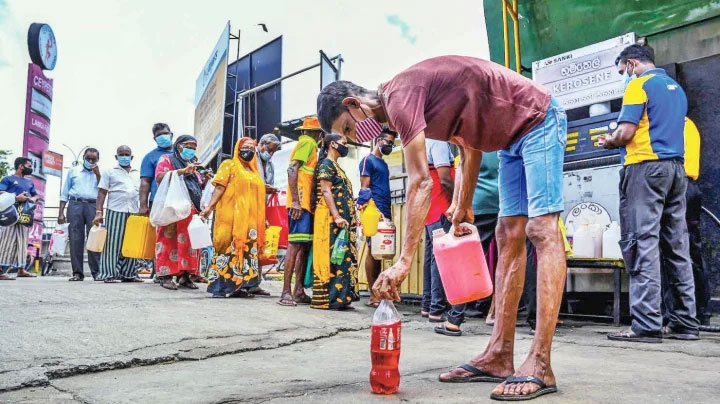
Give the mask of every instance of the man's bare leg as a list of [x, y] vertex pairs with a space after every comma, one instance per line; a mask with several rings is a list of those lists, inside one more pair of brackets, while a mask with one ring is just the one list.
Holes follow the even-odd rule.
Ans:
[[[563, 243], [558, 225], [559, 212], [530, 219], [527, 228], [527, 234], [536, 249], [538, 258], [537, 283], [537, 324], [536, 333], [528, 356], [525, 361], [513, 375], [518, 376], [534, 376], [540, 379], [548, 386], [556, 386], [556, 380], [551, 368], [550, 358], [551, 346], [561, 302], [566, 274], [566, 263]], [[493, 394], [527, 395], [539, 390], [539, 385], [532, 383], [524, 383], [507, 385], [503, 383], [493, 390]]]
[[299, 254], [303, 248], [303, 244], [290, 243], [287, 250], [284, 264], [283, 283], [283, 289], [280, 300], [282, 302], [293, 302], [293, 297], [290, 292], [291, 290], [291, 284], [293, 271]]
[[[518, 306], [523, 290], [526, 261], [525, 230], [528, 221], [527, 217], [521, 216], [500, 218], [496, 232], [499, 251], [499, 259], [495, 282], [495, 322], [491, 338], [484, 352], [469, 361], [469, 364], [490, 374], [504, 378], [512, 375], [514, 371], [513, 356], [515, 329]], [[440, 375], [440, 380], [470, 377], [471, 373], [458, 367], [451, 372]]]
[[309, 244], [299, 244], [300, 250], [298, 251], [295, 266], [295, 286], [293, 290], [293, 295], [296, 302], [309, 299], [305, 293], [304, 288], [304, 275], [307, 268], [307, 261], [309, 258]]

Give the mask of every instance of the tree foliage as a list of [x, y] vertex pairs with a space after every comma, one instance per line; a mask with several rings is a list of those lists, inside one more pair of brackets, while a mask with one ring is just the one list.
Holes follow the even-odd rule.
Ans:
[[8, 150], [0, 150], [0, 179], [8, 175], [12, 174], [13, 169], [10, 163], [9, 164], [8, 158], [12, 153]]

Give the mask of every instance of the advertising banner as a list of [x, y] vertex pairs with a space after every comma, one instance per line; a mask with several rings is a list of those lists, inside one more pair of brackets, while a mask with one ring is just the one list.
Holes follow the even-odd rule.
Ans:
[[42, 167], [44, 176], [50, 175], [60, 177], [62, 176], [63, 162], [63, 155], [51, 151], [47, 151], [43, 153], [42, 160]]
[[51, 111], [52, 107], [53, 80], [45, 76], [40, 66], [30, 63], [28, 67], [28, 76], [26, 98], [25, 123], [23, 145], [23, 156], [27, 156], [33, 162], [33, 173], [31, 179], [35, 185], [39, 198], [38, 204], [35, 210], [35, 223], [30, 234], [29, 244], [39, 244], [42, 240], [42, 222], [44, 215], [45, 193], [45, 172], [43, 165], [45, 154], [48, 150]]
[[228, 52], [229, 45], [230, 25], [228, 21], [217, 43], [196, 81], [195, 99], [194, 134], [198, 141], [197, 154], [200, 165], [207, 165], [216, 153], [220, 150], [222, 143], [222, 133], [224, 117], [225, 89], [226, 89]]
[[620, 98], [624, 92], [624, 81], [622, 76], [618, 74], [615, 64], [616, 58], [624, 48], [636, 42], [635, 33], [629, 33], [624, 35], [532, 63], [533, 79], [547, 88], [566, 110]]

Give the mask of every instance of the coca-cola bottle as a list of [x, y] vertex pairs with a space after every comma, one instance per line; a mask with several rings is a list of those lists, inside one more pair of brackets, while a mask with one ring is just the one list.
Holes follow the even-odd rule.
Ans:
[[371, 352], [372, 368], [370, 374], [370, 383], [373, 393], [380, 394], [394, 394], [398, 390], [400, 382], [400, 374], [398, 368], [401, 345], [401, 319], [391, 300], [382, 300], [374, 314], [371, 330]]

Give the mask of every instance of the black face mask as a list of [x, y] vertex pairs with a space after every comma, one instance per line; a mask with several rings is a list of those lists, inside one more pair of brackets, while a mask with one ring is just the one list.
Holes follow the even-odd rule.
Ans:
[[384, 155], [388, 155], [392, 153], [393, 149], [393, 145], [385, 144], [380, 147], [380, 152]]
[[33, 170], [33, 168], [31, 168], [25, 167], [24, 169], [23, 167], [22, 174], [25, 176], [32, 174]]
[[337, 144], [337, 145], [336, 149], [340, 156], [341, 157], [345, 157], [348, 155], [349, 149], [347, 146], [341, 144]]
[[253, 158], [255, 153], [253, 152], [255, 151], [247, 150], [242, 150], [239, 152], [240, 158], [241, 158], [247, 162], [251, 161]]

